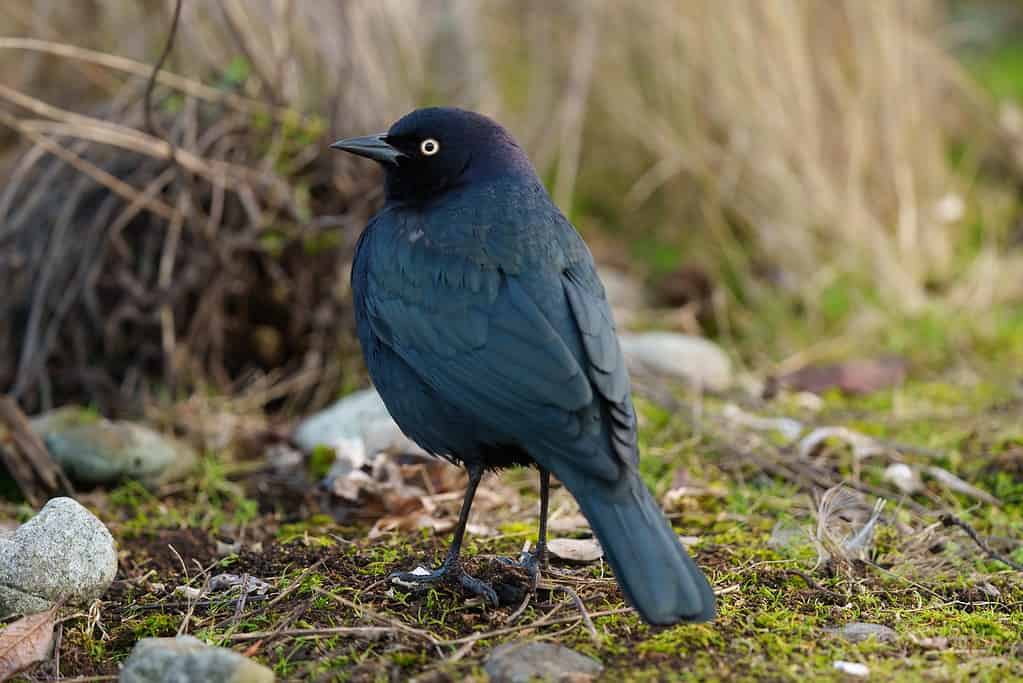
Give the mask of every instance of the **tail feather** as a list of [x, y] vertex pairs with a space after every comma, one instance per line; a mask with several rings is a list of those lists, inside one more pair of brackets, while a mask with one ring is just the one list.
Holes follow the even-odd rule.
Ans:
[[706, 577], [689, 556], [653, 497], [636, 472], [629, 472], [618, 482], [613, 483], [601, 480], [569, 467], [554, 467], [554, 474], [571, 491], [601, 544], [605, 555], [627, 599], [647, 622], [658, 625], [711, 620], [715, 614], [715, 597]]

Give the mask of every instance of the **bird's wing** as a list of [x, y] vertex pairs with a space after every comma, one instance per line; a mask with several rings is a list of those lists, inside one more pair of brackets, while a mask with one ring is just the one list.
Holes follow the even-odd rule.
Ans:
[[610, 418], [609, 428], [612, 446], [618, 458], [625, 463], [638, 464], [638, 453], [636, 439], [636, 418], [630, 395], [630, 383], [625, 361], [617, 337], [611, 310], [602, 285], [587, 250], [585, 257], [579, 258], [564, 271], [563, 282], [565, 293], [582, 339], [586, 358], [585, 365], [588, 376], [602, 399]]
[[[376, 336], [405, 360], [440, 396], [528, 449], [570, 458], [580, 467], [606, 479], [617, 479], [623, 462], [634, 461], [634, 420], [628, 397], [628, 382], [602, 288], [591, 269], [581, 268], [555, 241], [543, 243], [508, 231], [491, 230], [475, 239], [462, 234], [443, 243], [442, 232], [409, 223], [387, 231], [386, 238], [371, 239], [365, 246], [371, 264], [365, 296], [367, 318]], [[532, 266], [556, 270], [553, 284], [564, 286], [564, 292], [552, 292], [543, 304], [564, 307], [566, 299], [577, 326], [576, 339], [557, 320], [553, 325], [521, 278], [531, 276]], [[602, 412], [602, 403], [610, 407], [612, 452], [608, 452]], [[547, 252], [531, 264], [536, 249]]]

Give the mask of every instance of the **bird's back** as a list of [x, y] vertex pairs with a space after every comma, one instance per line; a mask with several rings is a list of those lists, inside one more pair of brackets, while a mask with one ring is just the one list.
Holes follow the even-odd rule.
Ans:
[[[537, 426], [581, 420], [574, 413], [600, 413], [600, 400], [585, 372], [586, 350], [563, 285], [564, 274], [572, 268], [589, 273], [590, 285], [600, 289], [586, 245], [541, 188], [497, 184], [468, 190], [427, 205], [395, 205], [386, 207], [366, 228], [357, 246], [352, 275], [357, 327], [372, 379], [399, 425], [408, 433], [422, 430], [423, 415], [444, 403], [447, 418], [483, 441], [468, 450], [492, 450], [495, 442], [527, 448]], [[500, 402], [475, 402], [476, 411], [458, 396], [447, 396], [443, 379], [448, 372], [480, 356], [506, 360], [513, 380], [534, 376], [533, 385], [522, 390], [537, 401], [522, 404], [524, 414], [510, 414]], [[501, 325], [517, 321], [522, 314], [533, 318], [521, 331], [527, 334], [543, 327], [556, 351], [537, 345], [539, 338], [522, 338]], [[589, 416], [587, 429], [575, 424], [575, 437], [589, 435], [587, 449], [599, 451], [603, 421]], [[468, 443], [449, 436], [451, 454], [465, 459]], [[439, 433], [425, 448], [446, 455]], [[499, 374], [505, 369], [491, 366], [486, 371]]]

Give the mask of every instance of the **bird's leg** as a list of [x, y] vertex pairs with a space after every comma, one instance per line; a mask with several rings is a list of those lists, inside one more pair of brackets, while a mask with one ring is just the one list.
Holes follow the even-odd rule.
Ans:
[[517, 562], [505, 558], [505, 563], [519, 566], [526, 570], [530, 577], [534, 590], [538, 583], [540, 570], [548, 568], [547, 547], [547, 520], [549, 504], [550, 472], [539, 466], [540, 480], [540, 512], [537, 544], [534, 551], [524, 551], [520, 556]]
[[450, 574], [457, 579], [461, 585], [473, 593], [482, 597], [492, 606], [497, 606], [498, 602], [497, 594], [491, 586], [480, 580], [467, 574], [461, 569], [459, 557], [472, 503], [483, 473], [483, 466], [475, 465], [467, 465], [469, 481], [452, 542], [441, 566], [429, 573], [400, 572], [392, 573], [389, 577], [390, 582], [408, 588], [426, 585], [438, 582]]

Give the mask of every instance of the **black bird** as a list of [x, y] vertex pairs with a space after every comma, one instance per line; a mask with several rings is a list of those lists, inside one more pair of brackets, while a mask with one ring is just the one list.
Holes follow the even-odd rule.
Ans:
[[515, 465], [536, 465], [542, 477], [538, 548], [519, 560], [535, 579], [537, 567], [545, 562], [549, 476], [553, 473], [574, 496], [597, 537], [627, 599], [650, 624], [705, 621], [714, 617], [716, 599], [705, 577], [690, 558], [639, 475], [636, 421], [627, 373], [603, 287], [588, 248], [548, 195], [526, 155], [504, 128], [481, 114], [453, 108], [424, 108], [409, 113], [383, 134], [337, 141], [331, 147], [378, 161], [386, 171], [385, 206], [370, 222], [358, 241], [351, 275], [358, 335], [372, 381], [399, 427], [427, 451], [465, 465], [470, 479], [451, 547], [441, 567], [428, 575], [401, 573], [391, 578], [408, 586], [436, 581], [449, 574], [494, 605], [498, 597], [489, 585], [464, 573], [459, 564], [460, 547], [475, 491], [484, 471]]

